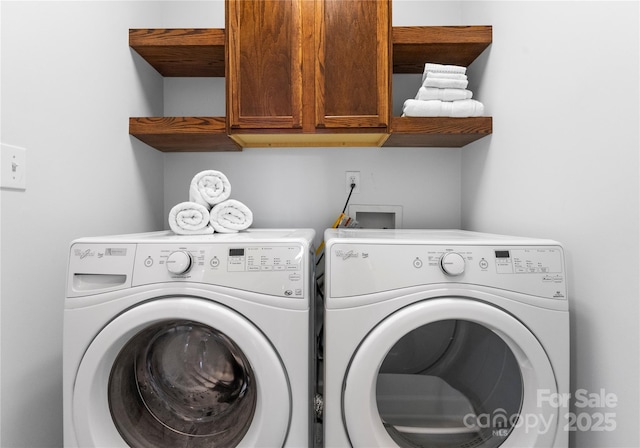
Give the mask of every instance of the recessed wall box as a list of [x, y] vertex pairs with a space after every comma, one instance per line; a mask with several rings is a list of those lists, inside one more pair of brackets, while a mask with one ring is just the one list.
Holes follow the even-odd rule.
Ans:
[[373, 205], [351, 204], [348, 208], [348, 214], [358, 222], [360, 228], [379, 229], [395, 229], [402, 228], [402, 206], [394, 205]]

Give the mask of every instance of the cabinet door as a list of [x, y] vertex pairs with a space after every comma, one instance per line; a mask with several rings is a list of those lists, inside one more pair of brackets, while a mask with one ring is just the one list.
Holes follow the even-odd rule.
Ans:
[[315, 11], [315, 42], [317, 51], [316, 66], [316, 128], [387, 128], [390, 118], [389, 106], [390, 100], [390, 0], [316, 0]]
[[226, 79], [227, 87], [227, 117], [231, 129], [254, 128], [302, 128], [302, 76], [301, 72], [302, 32], [302, 24], [300, 0], [226, 0], [227, 58]]

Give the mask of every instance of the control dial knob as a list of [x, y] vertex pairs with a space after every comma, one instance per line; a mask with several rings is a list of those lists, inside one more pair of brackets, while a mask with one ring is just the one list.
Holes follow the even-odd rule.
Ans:
[[440, 262], [441, 267], [444, 273], [453, 276], [461, 275], [464, 271], [465, 267], [465, 261], [462, 255], [455, 252], [446, 253], [441, 257]]
[[170, 254], [167, 259], [166, 264], [167, 270], [172, 274], [180, 275], [185, 273], [189, 271], [192, 266], [193, 261], [191, 255], [186, 251], [175, 251]]

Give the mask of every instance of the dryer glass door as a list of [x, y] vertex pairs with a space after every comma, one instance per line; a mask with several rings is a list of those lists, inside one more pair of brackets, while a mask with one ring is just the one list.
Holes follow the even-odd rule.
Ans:
[[515, 318], [494, 306], [463, 298], [440, 298], [416, 303], [400, 310], [386, 318], [368, 334], [353, 357], [345, 382], [343, 397], [344, 419], [349, 437], [354, 446], [385, 446], [446, 448], [551, 446], [556, 432], [559, 411], [546, 403], [539, 403], [538, 390], [557, 392], [554, 374], [545, 352], [533, 334]]
[[453, 447], [482, 445], [487, 448], [499, 447], [512, 430], [520, 411], [523, 397], [522, 377], [517, 360], [508, 346], [496, 333], [481, 325], [470, 321], [449, 319], [422, 325], [403, 336], [386, 355], [378, 373], [376, 387], [376, 401], [381, 419], [388, 433], [399, 446]]

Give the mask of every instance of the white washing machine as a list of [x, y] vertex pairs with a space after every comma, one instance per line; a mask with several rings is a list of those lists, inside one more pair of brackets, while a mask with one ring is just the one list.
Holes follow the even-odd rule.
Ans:
[[75, 240], [70, 247], [67, 293], [64, 314], [64, 446], [83, 447], [178, 447], [244, 446], [297, 447], [308, 446], [312, 437], [314, 357], [311, 343], [314, 281], [313, 230], [249, 230], [245, 232], [204, 236], [178, 236], [165, 232]]
[[566, 399], [569, 389], [569, 314], [563, 249], [558, 242], [457, 231], [395, 230], [331, 230], [325, 231], [326, 252], [324, 353], [324, 440], [327, 447], [498, 447], [563, 447], [568, 445]]

